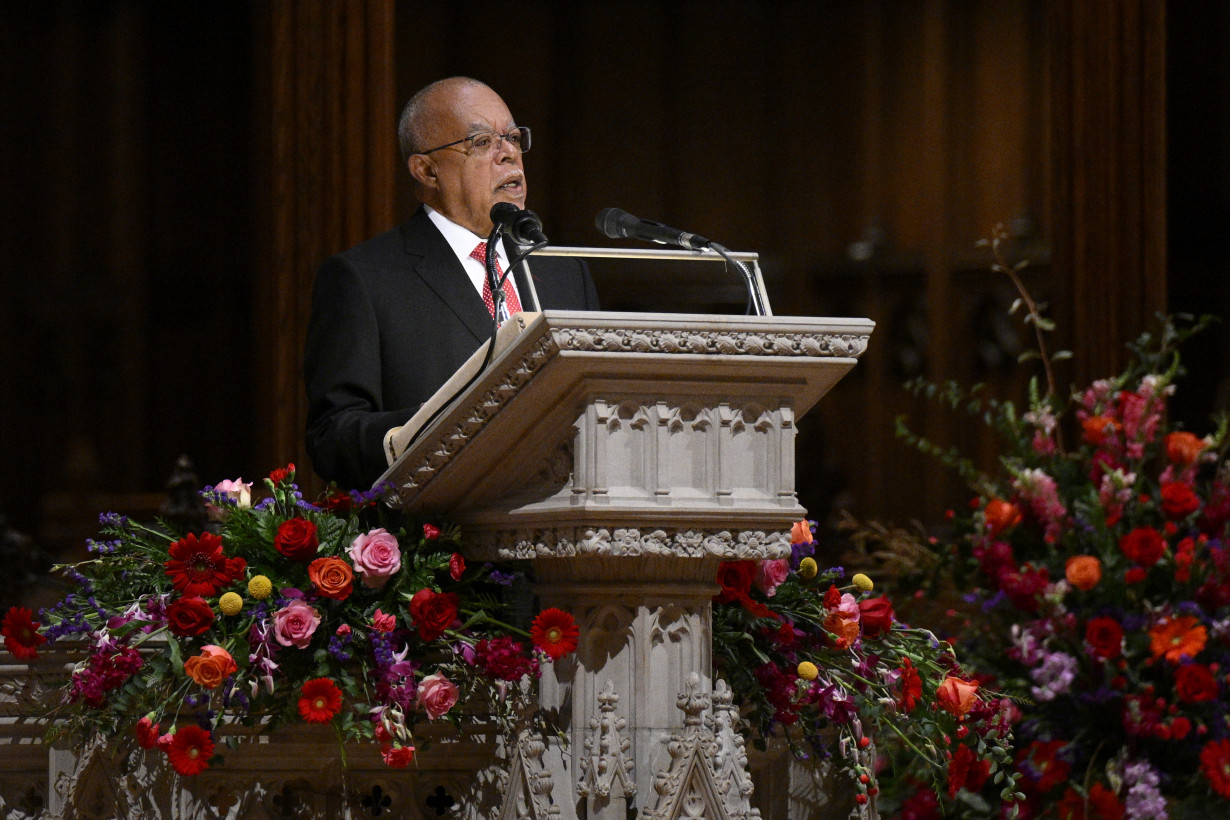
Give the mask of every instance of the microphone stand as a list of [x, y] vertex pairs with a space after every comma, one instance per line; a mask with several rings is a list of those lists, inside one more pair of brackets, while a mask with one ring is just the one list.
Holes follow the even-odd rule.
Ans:
[[743, 277], [748, 294], [747, 306], [745, 310], [746, 315], [767, 316], [768, 312], [762, 300], [759, 290], [756, 286], [755, 279], [752, 273], [742, 262], [731, 257], [728, 249], [721, 245], [711, 241], [708, 246], [722, 256], [725, 261], [736, 268]]

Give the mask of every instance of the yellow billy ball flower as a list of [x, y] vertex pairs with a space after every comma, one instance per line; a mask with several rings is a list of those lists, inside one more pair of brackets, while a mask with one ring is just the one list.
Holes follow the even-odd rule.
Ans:
[[234, 592], [227, 592], [220, 597], [219, 604], [220, 609], [224, 615], [231, 616], [238, 614], [243, 609], [243, 601], [240, 595]]
[[867, 575], [860, 573], [853, 575], [852, 582], [856, 587], [862, 591], [867, 592], [871, 591], [874, 587], [874, 583]]
[[798, 664], [797, 673], [801, 679], [810, 681], [814, 680], [818, 677], [819, 671], [815, 663], [804, 661]]
[[815, 560], [810, 557], [806, 557], [801, 560], [797, 573], [806, 580], [814, 578], [818, 573], [818, 566]]
[[248, 587], [248, 591], [256, 600], [262, 600], [269, 597], [272, 593], [272, 583], [269, 578], [263, 575], [255, 575], [249, 582]]

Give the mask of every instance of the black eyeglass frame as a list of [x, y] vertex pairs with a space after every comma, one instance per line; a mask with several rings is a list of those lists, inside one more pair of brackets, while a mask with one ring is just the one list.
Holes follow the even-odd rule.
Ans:
[[[529, 151], [531, 142], [531, 129], [527, 126], [517, 126], [504, 133], [500, 133], [493, 130], [480, 132], [446, 144], [415, 153], [424, 155], [458, 145], [462, 143], [470, 143], [466, 152], [468, 156], [474, 152], [473, 140], [485, 136], [497, 137], [515, 147], [519, 153], [523, 154]], [[519, 133], [521, 138], [521, 144], [514, 143], [509, 137], [515, 132]]]

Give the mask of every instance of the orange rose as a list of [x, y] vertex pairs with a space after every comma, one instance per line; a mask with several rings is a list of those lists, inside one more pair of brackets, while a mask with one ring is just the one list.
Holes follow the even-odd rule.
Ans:
[[337, 557], [322, 557], [314, 560], [308, 565], [308, 572], [309, 578], [320, 595], [324, 597], [339, 600], [343, 600], [351, 594], [353, 587], [353, 572], [349, 564]]
[[970, 682], [954, 676], [948, 676], [940, 685], [937, 690], [937, 699], [940, 706], [958, 718], [967, 713], [974, 704], [979, 686], [978, 682]]
[[807, 544], [813, 541], [810, 524], [806, 519], [793, 524], [790, 537], [792, 544]]
[[196, 683], [206, 688], [216, 688], [229, 676], [237, 672], [237, 667], [231, 655], [222, 647], [215, 645], [204, 645], [200, 655], [194, 656], [186, 660], [184, 664], [184, 671]]
[[995, 538], [1001, 533], [1014, 527], [1022, 521], [1022, 512], [1015, 504], [996, 498], [986, 504], [985, 515], [990, 537]]
[[1184, 430], [1167, 434], [1164, 441], [1167, 458], [1172, 463], [1179, 467], [1186, 467], [1194, 463], [1205, 448], [1205, 442], [1193, 434]]
[[1081, 555], [1068, 558], [1065, 565], [1065, 574], [1068, 582], [1080, 590], [1086, 592], [1096, 586], [1101, 581], [1102, 573], [1100, 560], [1096, 556]]

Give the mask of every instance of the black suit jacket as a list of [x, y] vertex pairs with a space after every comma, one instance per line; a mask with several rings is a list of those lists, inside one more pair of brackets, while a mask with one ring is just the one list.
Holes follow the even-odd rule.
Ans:
[[[405, 423], [491, 334], [491, 317], [457, 257], [421, 207], [405, 224], [328, 259], [317, 272], [304, 358], [308, 405], [306, 446], [319, 476], [347, 488], [367, 488], [387, 469], [382, 440], [389, 429]], [[597, 294], [585, 263], [575, 258], [530, 258], [534, 283], [542, 308], [598, 310]]]

